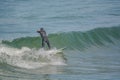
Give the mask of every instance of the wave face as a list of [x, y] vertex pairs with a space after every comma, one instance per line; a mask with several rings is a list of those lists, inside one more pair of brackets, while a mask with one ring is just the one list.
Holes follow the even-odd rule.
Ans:
[[[89, 31], [83, 32], [73, 32], [63, 33], [51, 34], [49, 35], [49, 39], [52, 46], [53, 47], [59, 48], [64, 47], [66, 47], [68, 49], [78, 49], [82, 50], [90, 47], [91, 46], [104, 46], [110, 44], [116, 44], [120, 39], [120, 27], [113, 27], [109, 28], [97, 28]], [[7, 41], [3, 40], [2, 43], [3, 44], [11, 46], [17, 48], [27, 47], [32, 48], [40, 48], [41, 46], [40, 47], [41, 43], [41, 38], [39, 37], [22, 37], [24, 38], [19, 38], [15, 39], [12, 41]]]

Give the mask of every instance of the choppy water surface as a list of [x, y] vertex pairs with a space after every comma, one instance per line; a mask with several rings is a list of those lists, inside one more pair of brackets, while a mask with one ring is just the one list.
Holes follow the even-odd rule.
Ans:
[[[1, 0], [0, 3], [0, 80], [119, 80], [120, 78], [120, 20], [120, 9], [119, 0], [61, 0], [55, 0], [51, 1], [49, 0]], [[41, 49], [41, 39], [36, 32], [40, 27], [44, 27], [47, 32], [52, 48], [51, 50], [47, 50]], [[62, 51], [61, 48], [66, 48]]]

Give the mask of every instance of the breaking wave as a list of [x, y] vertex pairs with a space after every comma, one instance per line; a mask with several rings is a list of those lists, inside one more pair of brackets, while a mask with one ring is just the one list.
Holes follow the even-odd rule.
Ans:
[[[80, 50], [88, 48], [91, 46], [104, 46], [110, 43], [111, 44], [116, 44], [118, 40], [119, 42], [120, 38], [120, 27], [112, 27], [110, 28], [97, 28], [89, 31], [83, 32], [77, 31], [79, 32], [67, 32], [52, 34], [49, 35], [50, 42], [53, 48], [54, 47], [59, 48], [66, 47], [68, 49], [80, 49]], [[12, 40], [14, 41], [9, 41], [3, 40], [2, 43], [3, 44], [11, 46], [17, 48], [27, 47], [32, 48], [40, 48], [41, 46], [40, 47], [41, 43], [41, 38], [39, 37], [21, 37], [23, 38], [19, 38]]]
[[42, 67], [48, 65], [66, 65], [66, 60], [67, 60], [65, 56], [64, 55], [64, 51], [59, 50], [58, 48], [61, 48], [66, 47], [65, 51], [66, 50], [73, 50], [75, 49], [80, 50], [84, 50], [92, 46], [98, 47], [101, 46], [105, 46], [111, 44], [115, 45], [120, 42], [120, 27], [113, 27], [109, 28], [99, 28], [84, 32], [79, 32], [81, 31], [75, 32], [62, 33], [50, 34], [49, 36], [50, 42], [52, 46], [52, 47], [56, 47], [50, 50], [46, 50], [39, 48], [42, 46], [40, 46], [41, 41], [40, 37], [28, 37], [18, 38], [11, 41], [3, 40], [0, 45], [0, 62], [1, 66], [9, 65], [12, 66], [16, 67], [32, 69]]
[[47, 50], [42, 49], [36, 50], [37, 49], [32, 49], [25, 47], [23, 47], [20, 49], [8, 47], [9, 46], [0, 45], [0, 63], [3, 64], [3, 63], [7, 65], [10, 65], [16, 67], [25, 68], [32, 69], [42, 67], [48, 65], [65, 65], [65, 59], [63, 55], [63, 52], [61, 50], [57, 50], [56, 48], [49, 50], [45, 51]]

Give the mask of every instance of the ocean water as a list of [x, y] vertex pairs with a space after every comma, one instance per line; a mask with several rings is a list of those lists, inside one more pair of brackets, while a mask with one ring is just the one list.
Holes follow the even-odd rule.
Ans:
[[[120, 80], [120, 22], [120, 0], [51, 0], [53, 1], [47, 0], [0, 0], [0, 80]], [[52, 49], [50, 50], [45, 50], [41, 48], [41, 39], [39, 35], [36, 31], [42, 27], [45, 29], [48, 35]], [[44, 48], [47, 49], [47, 46]], [[64, 48], [64, 50], [61, 49]]]

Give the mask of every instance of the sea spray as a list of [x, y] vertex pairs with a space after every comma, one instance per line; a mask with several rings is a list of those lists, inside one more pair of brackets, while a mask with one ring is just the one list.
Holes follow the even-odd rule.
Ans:
[[55, 48], [47, 51], [47, 50], [42, 49], [36, 50], [38, 49], [31, 49], [27, 47], [23, 47], [20, 49], [15, 48], [6, 46], [4, 45], [0, 45], [0, 63], [5, 63], [10, 65], [13, 66], [17, 67], [24, 68], [32, 69], [42, 67], [48, 65], [66, 65], [65, 60], [63, 56], [63, 52], [61, 51], [59, 51], [56, 49]]

